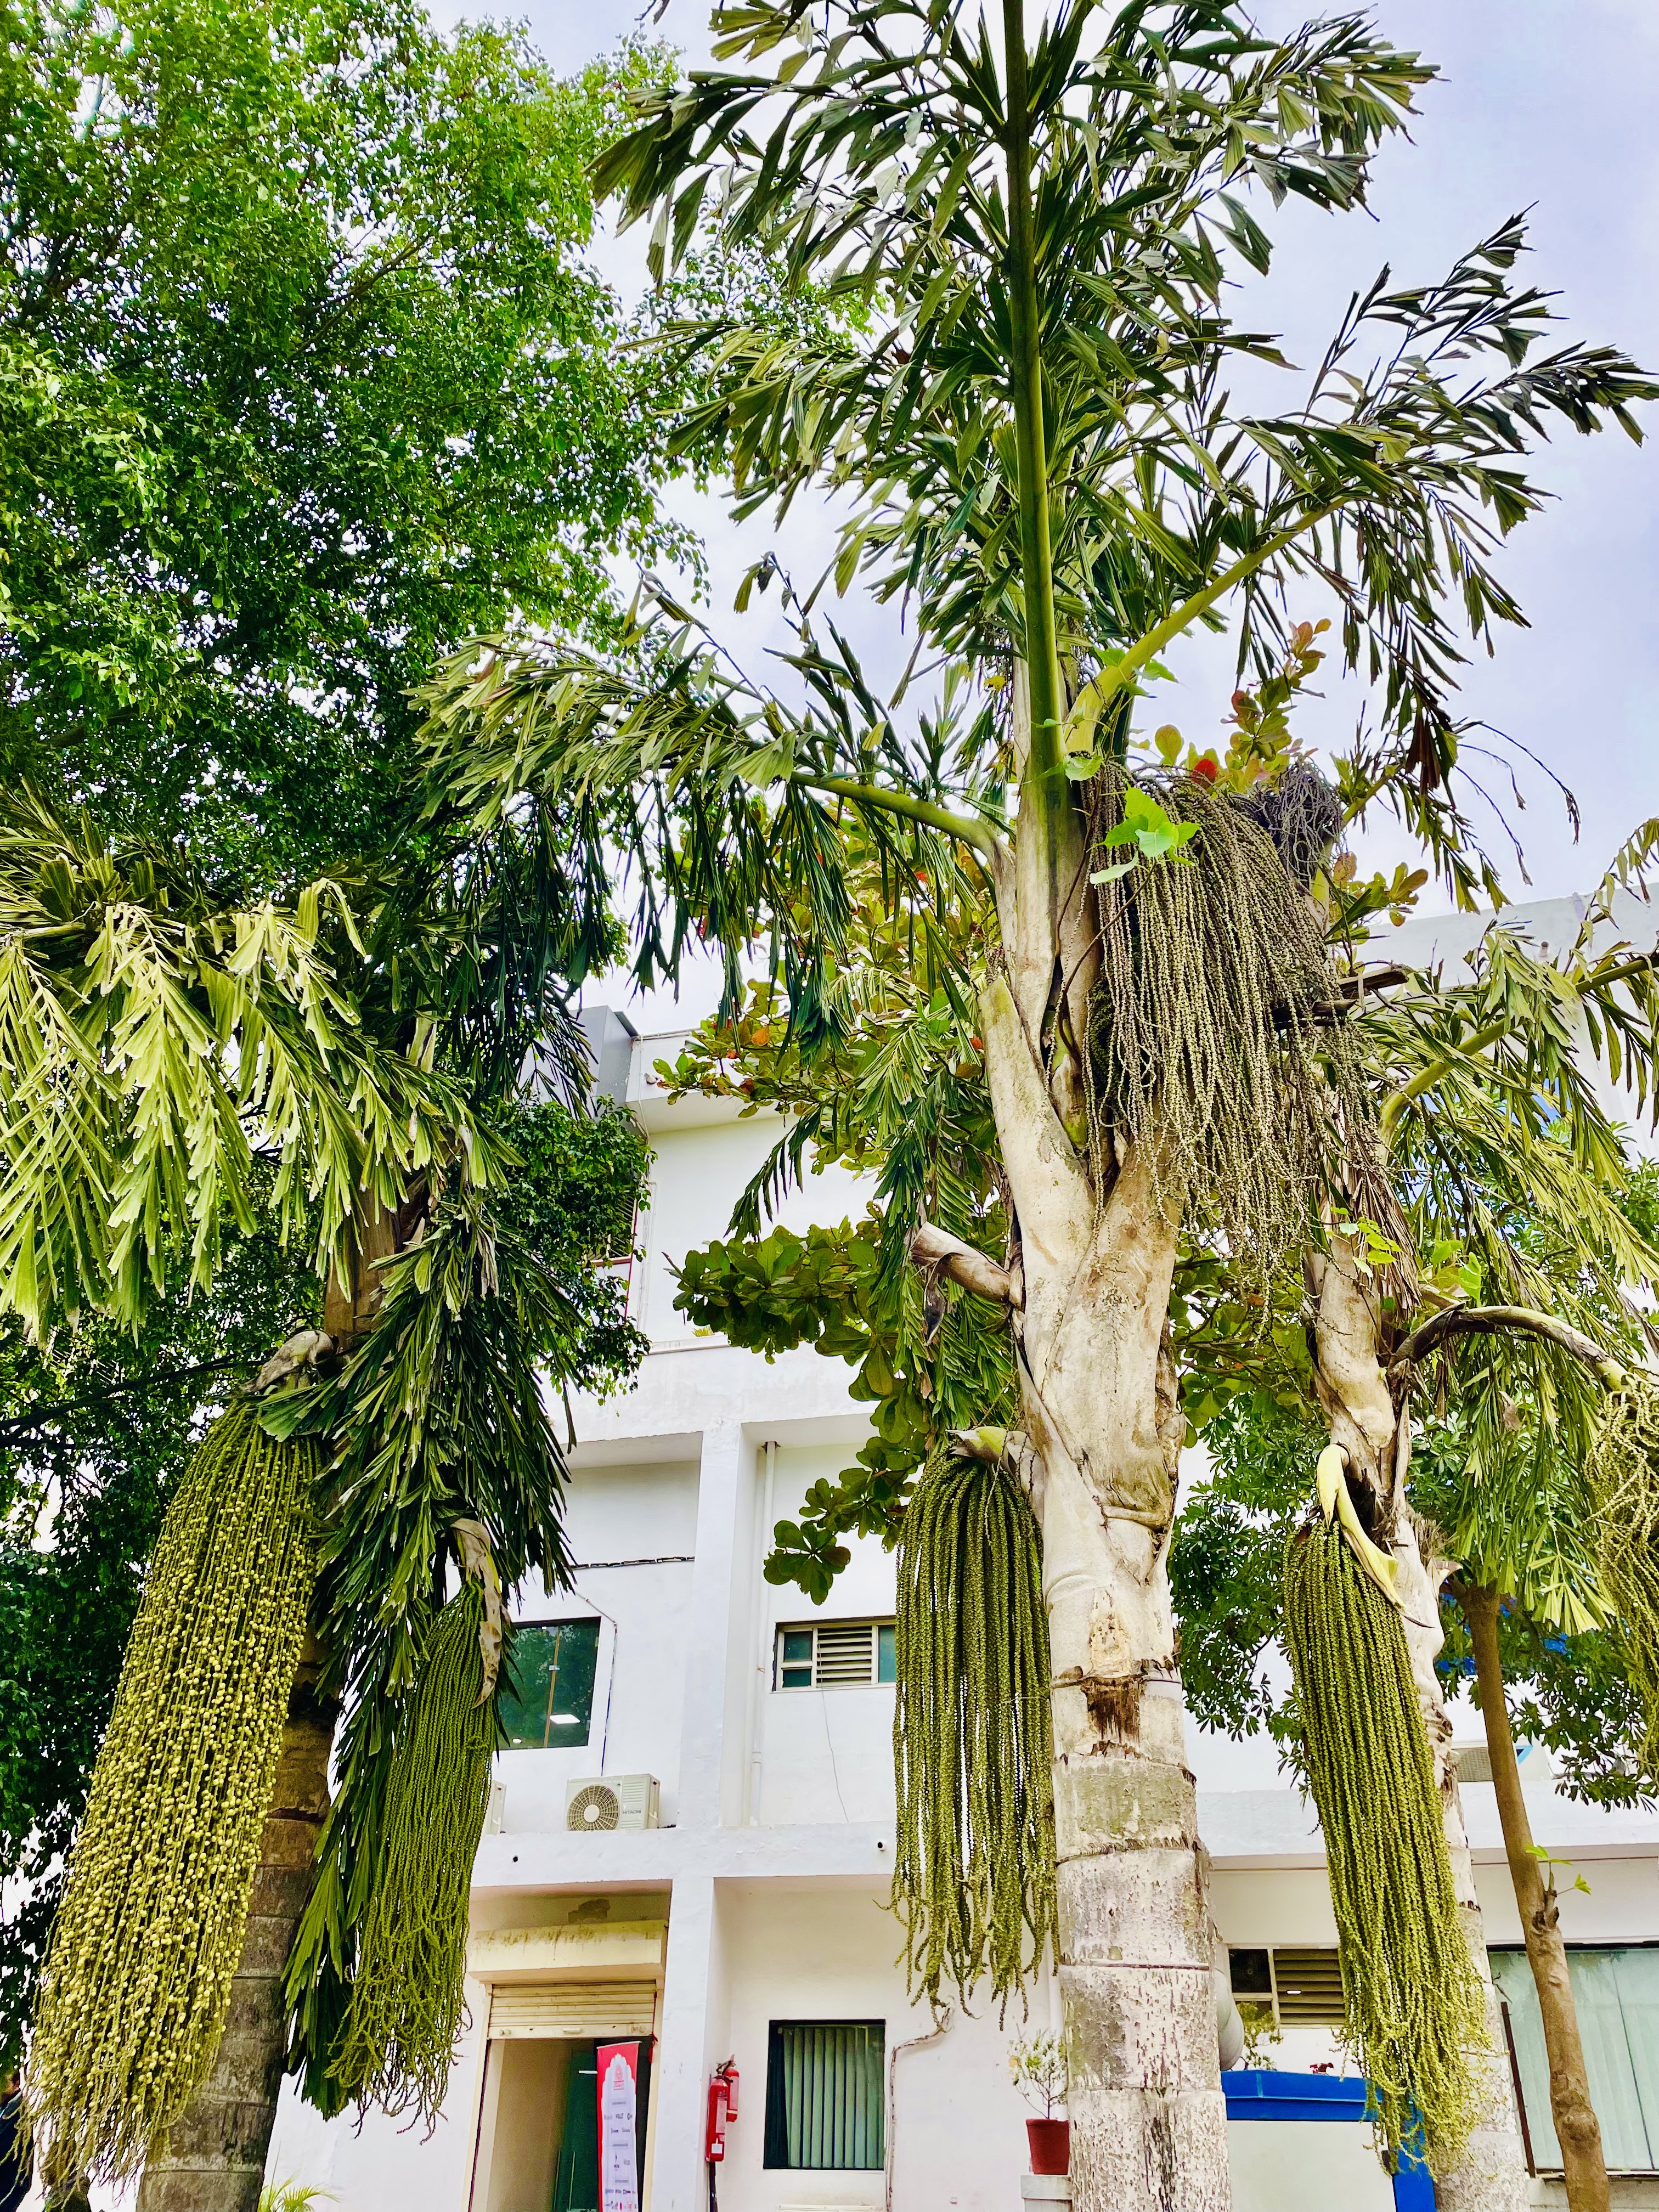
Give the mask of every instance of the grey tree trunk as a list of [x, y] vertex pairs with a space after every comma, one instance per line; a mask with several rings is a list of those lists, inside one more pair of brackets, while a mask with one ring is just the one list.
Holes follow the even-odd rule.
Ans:
[[338, 1704], [316, 1692], [321, 1653], [308, 1636], [292, 1688], [272, 1805], [267, 1816], [243, 1952], [233, 1984], [226, 2027], [210, 2072], [166, 2142], [147, 2162], [138, 2197], [138, 2212], [256, 2212], [284, 2068], [286, 2026], [282, 1980], [295, 1931], [313, 1885], [315, 1844], [329, 1805], [328, 1768]]
[[[1052, 1664], [1060, 1982], [1067, 2045], [1074, 2212], [1226, 2212], [1231, 2202], [1208, 1918], [1202, 1887], [1194, 1784], [1188, 1767], [1165, 1557], [1183, 1429], [1166, 1332], [1179, 1223], [1170, 1192], [1159, 1190], [1148, 1146], [1088, 1167], [1079, 1056], [1095, 973], [1093, 908], [1075, 816], [1057, 846], [1033, 818], [1042, 800], [1025, 784], [1016, 849], [996, 884], [1004, 953], [981, 1002], [988, 1074], [1015, 1219], [1024, 1469], [1042, 1533]], [[1024, 680], [1016, 680], [1016, 739], [1030, 728]]]
[[1454, 1562], [1424, 1556], [1423, 1533], [1406, 1499], [1412, 1435], [1406, 1401], [1395, 1402], [1381, 1358], [1383, 1325], [1379, 1281], [1340, 1236], [1332, 1235], [1327, 1250], [1307, 1255], [1305, 1273], [1315, 1304], [1316, 1383], [1335, 1442], [1347, 1452], [1349, 1475], [1372, 1499], [1375, 1539], [1389, 1547], [1398, 1563], [1407, 1638], [1442, 1802], [1443, 1819], [1466, 1942], [1486, 1992], [1490, 2049], [1481, 2058], [1482, 2113], [1463, 2163], [1435, 2182], [1439, 2212], [1522, 2212], [1529, 2191], [1467, 1833], [1450, 1750], [1451, 1728], [1433, 1666], [1443, 1642], [1438, 1595]]
[[1535, 1856], [1506, 1702], [1498, 1638], [1498, 1599], [1495, 1592], [1464, 1584], [1457, 1591], [1473, 1644], [1495, 1793], [1530, 1966], [1538, 1996], [1549, 2067], [1552, 2116], [1562, 2154], [1565, 2187], [1570, 2212], [1609, 2212], [1610, 2191], [1598, 2121], [1592, 2103], [1553, 1884], [1548, 1883]]

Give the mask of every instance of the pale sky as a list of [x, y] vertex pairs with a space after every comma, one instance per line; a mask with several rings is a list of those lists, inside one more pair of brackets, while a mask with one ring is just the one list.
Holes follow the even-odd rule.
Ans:
[[[1331, 219], [1294, 206], [1265, 217], [1276, 245], [1273, 274], [1238, 290], [1237, 312], [1254, 327], [1277, 329], [1299, 366], [1316, 359], [1352, 292], [1388, 261], [1398, 283], [1432, 277], [1512, 213], [1532, 207], [1532, 252], [1523, 278], [1560, 295], [1560, 341], [1616, 342], [1649, 368], [1659, 366], [1659, 14], [1651, 0], [1382, 0], [1375, 12], [1384, 33], [1438, 63], [1443, 79], [1424, 94], [1413, 143], [1395, 143], [1379, 162], [1371, 215]], [[1517, 532], [1502, 562], [1532, 625], [1500, 636], [1496, 659], [1480, 659], [1465, 675], [1467, 708], [1536, 752], [1574, 788], [1583, 811], [1583, 836], [1575, 848], [1561, 805], [1537, 772], [1523, 771], [1521, 827], [1535, 897], [1588, 889], [1620, 841], [1659, 804], [1659, 752], [1653, 732], [1659, 689], [1659, 405], [1649, 410], [1650, 443], [1638, 449], [1616, 430], [1587, 441], [1565, 432], [1536, 465], [1557, 503]], [[713, 575], [711, 603], [721, 634], [749, 661], [776, 630], [729, 613], [737, 577], [773, 540], [762, 520], [734, 532], [717, 506], [680, 489], [672, 504], [705, 536]], [[618, 42], [641, 19], [626, 0], [529, 0], [528, 27], [550, 63], [565, 71]], [[1180, 696], [1160, 698], [1156, 720], [1173, 720], [1201, 744], [1218, 738], [1231, 684], [1231, 658], [1213, 645], [1179, 660]], [[823, 510], [794, 515], [778, 546], [793, 572], [815, 576], [832, 538], [832, 519]], [[671, 0], [657, 33], [699, 63], [708, 51], [706, 0]], [[900, 664], [890, 611], [848, 609], [851, 631], [877, 667]], [[637, 234], [599, 246], [601, 264], [627, 289], [642, 277]], [[1358, 701], [1345, 694], [1312, 709], [1303, 734], [1346, 736]], [[1390, 864], [1405, 848], [1380, 824], [1358, 842], [1364, 865]], [[1280, 0], [1261, 0], [1262, 27], [1279, 31], [1311, 11]]]

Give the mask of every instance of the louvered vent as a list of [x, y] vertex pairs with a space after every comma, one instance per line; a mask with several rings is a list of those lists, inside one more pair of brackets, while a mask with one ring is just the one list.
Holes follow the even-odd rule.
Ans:
[[874, 1680], [874, 1639], [872, 1623], [823, 1623], [817, 1627], [816, 1681], [821, 1685], [866, 1684]]
[[1490, 1753], [1486, 1747], [1469, 1747], [1455, 1750], [1454, 1753], [1456, 1778], [1460, 1784], [1481, 1783], [1491, 1784], [1492, 1778]]
[[495, 1985], [490, 1997], [489, 2034], [495, 2039], [586, 2038], [652, 2033], [654, 2030], [655, 1985], [645, 1980], [619, 1983], [583, 1982]]
[[1275, 1948], [1273, 1952], [1273, 1972], [1277, 1992], [1279, 2021], [1281, 2026], [1340, 2026], [1345, 2017], [1338, 1951], [1334, 1948]]

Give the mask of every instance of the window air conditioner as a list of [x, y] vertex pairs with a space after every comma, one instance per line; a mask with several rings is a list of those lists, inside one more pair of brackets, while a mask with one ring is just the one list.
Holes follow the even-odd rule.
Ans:
[[565, 1810], [567, 1829], [574, 1832], [597, 1832], [613, 1830], [645, 1830], [659, 1826], [659, 1787], [657, 1778], [646, 1773], [601, 1778], [574, 1778], [567, 1784]]

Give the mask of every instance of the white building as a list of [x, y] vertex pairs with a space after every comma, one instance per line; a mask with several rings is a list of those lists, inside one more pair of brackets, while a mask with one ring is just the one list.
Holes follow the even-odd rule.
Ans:
[[[876, 1543], [861, 1543], [822, 1613], [760, 1573], [772, 1523], [796, 1511], [809, 1485], [847, 1464], [868, 1416], [847, 1396], [848, 1369], [805, 1348], [771, 1363], [693, 1332], [673, 1310], [673, 1261], [726, 1229], [732, 1200], [778, 1130], [769, 1115], [742, 1121], [725, 1102], [665, 1102], [649, 1072], [674, 1039], [633, 1036], [611, 1015], [602, 1065], [647, 1128], [657, 1155], [631, 1304], [653, 1347], [635, 1390], [603, 1406], [581, 1407], [568, 1524], [580, 1570], [569, 1597], [520, 1602], [541, 1669], [523, 1729], [537, 1744], [501, 1755], [497, 1807], [475, 1869], [469, 2033], [432, 2137], [375, 2117], [331, 2124], [285, 2100], [268, 2172], [318, 2185], [350, 2212], [594, 2212], [594, 2043], [635, 2039], [645, 2047], [638, 2180], [649, 2212], [710, 2212], [705, 2131], [712, 2070], [734, 2058], [741, 2086], [716, 2179], [720, 2212], [1014, 2212], [1026, 2163], [1024, 2115], [1006, 2063], [1018, 2019], [954, 2014], [942, 2034], [908, 1997], [887, 1898], [893, 1844], [889, 1643], [894, 1565]], [[1189, 1732], [1202, 1832], [1213, 1863], [1213, 1907], [1242, 1990], [1270, 1990], [1283, 2038], [1261, 2063], [1293, 2073], [1335, 2062], [1336, 1940], [1316, 1823], [1267, 1748]], [[1659, 2168], [1659, 1819], [1574, 1807], [1542, 1775], [1528, 1794], [1535, 1837], [1592, 1884], [1562, 1898], [1610, 2161], [1638, 2175]], [[1395, 2200], [1356, 2120], [1316, 2128], [1237, 2118], [1230, 2130], [1238, 2212], [1370, 2212]], [[1492, 1793], [1474, 1753], [1464, 1792], [1489, 1940], [1512, 2008], [1536, 2164], [1552, 2160], [1546, 2079]], [[790, 1196], [781, 1217], [796, 1229], [860, 1212], [860, 1188], [832, 1173]], [[609, 1826], [584, 1827], [574, 1786], [592, 1778]], [[1659, 2179], [1616, 2184], [1615, 2203], [1659, 2204]], [[1030, 2033], [1057, 2023], [1048, 1983], [1034, 1990]], [[1565, 2203], [1559, 2181], [1538, 2179], [1535, 2202]]]

